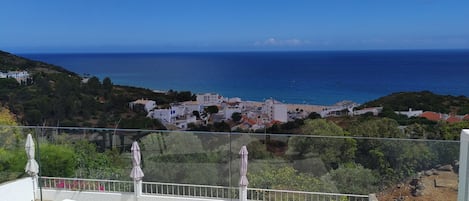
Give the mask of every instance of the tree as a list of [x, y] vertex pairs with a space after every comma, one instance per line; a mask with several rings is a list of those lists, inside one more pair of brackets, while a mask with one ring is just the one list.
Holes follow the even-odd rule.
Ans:
[[[289, 166], [277, 167], [267, 164], [250, 164], [250, 166], [254, 166], [248, 173], [247, 177], [249, 178], [250, 186], [254, 188], [272, 189], [289, 190], [305, 191], [316, 192], [337, 192], [337, 190], [329, 183], [324, 182], [317, 178], [311, 175], [299, 172], [292, 167]], [[297, 200], [303, 200], [302, 198]]]
[[214, 123], [211, 131], [216, 132], [230, 132], [231, 130], [231, 129], [230, 125], [223, 121], [221, 122], [216, 122]]
[[14, 116], [13, 115], [10, 111], [11, 110], [5, 109], [7, 108], [0, 107], [0, 125], [5, 125], [16, 126], [17, 124], [17, 123]]
[[193, 100], [193, 96], [191, 92], [189, 91], [182, 91], [178, 93], [176, 91], [176, 101], [178, 102], [189, 101]]
[[27, 161], [26, 155], [24, 151], [24, 149], [19, 149], [7, 150], [2, 147], [0, 149], [0, 183], [6, 181], [16, 179], [26, 174], [24, 171], [25, 161]]
[[[10, 127], [0, 127], [0, 147], [7, 148], [7, 149], [14, 148], [18, 146], [19, 146], [21, 137], [20, 131], [16, 128]], [[0, 125], [12, 126], [16, 126], [17, 124], [15, 118], [11, 112], [7, 109], [2, 107], [0, 107]]]
[[304, 122], [303, 128], [301, 127], [302, 131], [305, 136], [296, 136], [289, 138], [288, 145], [289, 148], [287, 153], [293, 157], [299, 159], [310, 158], [314, 156], [319, 156], [321, 160], [325, 163], [327, 168], [336, 168], [340, 163], [351, 162], [354, 158], [356, 148], [356, 144], [355, 140], [347, 138], [329, 138], [326, 136], [346, 136], [347, 134], [343, 129], [332, 122], [327, 121], [324, 119], [315, 119], [313, 120], [309, 119]]
[[310, 119], [317, 119], [321, 118], [321, 115], [315, 112], [311, 112], [308, 116], [307, 118]]
[[200, 112], [195, 110], [191, 112], [193, 113], [192, 114], [198, 119], [200, 119]]
[[435, 158], [435, 154], [431, 152], [428, 146], [424, 143], [410, 141], [406, 141], [399, 139], [405, 137], [403, 132], [399, 129], [396, 121], [388, 118], [383, 118], [379, 119], [371, 119], [364, 121], [350, 127], [350, 131], [358, 136], [372, 137], [372, 139], [364, 139], [358, 140], [358, 150], [356, 156], [356, 161], [365, 167], [377, 171], [382, 179], [382, 185], [387, 185], [395, 181], [398, 181], [411, 175], [423, 169], [430, 168]]
[[112, 93], [113, 85], [113, 84], [110, 78], [109, 77], [105, 77], [103, 80], [102, 86], [103, 92], [103, 96], [107, 99], [109, 98]]
[[99, 91], [100, 91], [102, 85], [97, 77], [93, 76], [94, 77], [89, 78], [85, 86], [85, 89], [90, 93], [95, 95], [99, 95]]
[[355, 194], [368, 194], [376, 192], [378, 190], [379, 178], [372, 170], [364, 168], [364, 167], [358, 164], [352, 163], [341, 165], [338, 169], [332, 170], [326, 175], [322, 177], [322, 180], [327, 181], [337, 187], [340, 193]]
[[96, 145], [84, 140], [81, 140], [73, 143], [73, 149], [76, 155], [75, 160], [77, 165], [75, 173], [82, 178], [111, 179], [118, 179], [124, 174], [125, 162], [116, 154], [117, 150], [108, 150], [103, 153], [98, 153]]
[[416, 123], [409, 125], [405, 127], [404, 131], [408, 138], [417, 139], [427, 139], [427, 134], [426, 130], [425, 125], [417, 124], [419, 123]]
[[404, 133], [398, 128], [399, 124], [395, 120], [387, 118], [379, 118], [377, 119], [372, 119], [360, 122], [358, 124], [350, 126], [349, 131], [352, 136], [370, 137], [393, 138], [404, 138]]
[[39, 148], [40, 154], [40, 158], [37, 158], [40, 162], [42, 174], [43, 176], [66, 177], [70, 177], [75, 176], [76, 161], [75, 160], [76, 155], [75, 154], [73, 148], [67, 145], [57, 145], [45, 143], [41, 143]]
[[33, 109], [25, 111], [25, 115], [24, 120], [30, 125], [40, 125], [42, 122], [42, 115], [40, 111], [36, 109]]
[[143, 160], [143, 170], [147, 179], [153, 181], [177, 183], [186, 183], [197, 184], [216, 185], [219, 178], [217, 165], [221, 165], [217, 162], [211, 161], [207, 151], [203, 149], [201, 140], [195, 135], [190, 133], [173, 132], [175, 133], [149, 134], [141, 139], [141, 145]]
[[469, 121], [461, 121], [463, 122], [449, 123], [441, 123], [438, 125], [441, 138], [445, 140], [459, 140], [461, 131], [462, 129], [469, 128]]
[[235, 122], [239, 122], [241, 119], [242, 118], [242, 114], [238, 112], [234, 112], [231, 116], [231, 119]]
[[205, 108], [205, 111], [210, 114], [213, 114], [218, 113], [219, 110], [217, 106], [213, 105], [211, 106], [209, 106]]

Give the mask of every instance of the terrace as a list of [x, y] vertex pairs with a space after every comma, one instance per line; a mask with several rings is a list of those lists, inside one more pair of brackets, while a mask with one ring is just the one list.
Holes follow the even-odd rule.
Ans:
[[[460, 141], [448, 141], [355, 137], [236, 133], [179, 132], [153, 130], [35, 127], [20, 126], [16, 127], [0, 126], [0, 179], [5, 183], [0, 184], [1, 200], [73, 200], [77, 201], [110, 200], [169, 200], [241, 200], [294, 201], [298, 200], [325, 201], [350, 201], [391, 200], [407, 196], [406, 191], [411, 191], [407, 185], [392, 194], [387, 191], [399, 183], [404, 184], [411, 180], [426, 177], [422, 173], [431, 169], [439, 164], [444, 165], [459, 159], [459, 173], [459, 178], [465, 178], [459, 184], [459, 189], [466, 189], [467, 171], [466, 165], [469, 130], [463, 130]], [[32, 134], [35, 142], [35, 158], [39, 165], [39, 174], [31, 176], [21, 171], [26, 164], [25, 143], [27, 134]], [[134, 141], [139, 141], [144, 177], [140, 180], [133, 180], [129, 175], [132, 169], [132, 155], [131, 146]], [[239, 185], [241, 157], [240, 150], [243, 145], [247, 145], [248, 156], [247, 177], [250, 183], [245, 187]], [[450, 189], [456, 195], [447, 197], [450, 201], [457, 197], [458, 184], [452, 186], [451, 181], [442, 179], [442, 174], [436, 175], [434, 181], [442, 184], [438, 188], [426, 186], [426, 189]], [[467, 200], [467, 190], [459, 192], [459, 200]], [[359, 153], [366, 153], [370, 161], [365, 161], [359, 157]], [[433, 193], [425, 190], [424, 196]], [[92, 145], [82, 142], [92, 142]]]

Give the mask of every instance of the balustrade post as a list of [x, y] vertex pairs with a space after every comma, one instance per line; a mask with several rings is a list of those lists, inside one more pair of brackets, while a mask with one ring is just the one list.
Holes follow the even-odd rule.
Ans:
[[459, 169], [459, 175], [458, 196], [458, 201], [468, 201], [469, 199], [469, 188], [468, 184], [469, 180], [469, 171], [468, 167], [469, 153], [469, 129], [463, 129], [460, 136], [460, 148]]

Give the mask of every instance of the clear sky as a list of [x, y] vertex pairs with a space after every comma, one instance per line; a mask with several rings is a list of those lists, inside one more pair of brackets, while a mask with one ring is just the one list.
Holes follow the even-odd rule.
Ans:
[[199, 51], [321, 50], [388, 49], [469, 49], [469, 0], [102, 0], [2, 0], [0, 6], [0, 50], [17, 53], [74, 52], [154, 52]]

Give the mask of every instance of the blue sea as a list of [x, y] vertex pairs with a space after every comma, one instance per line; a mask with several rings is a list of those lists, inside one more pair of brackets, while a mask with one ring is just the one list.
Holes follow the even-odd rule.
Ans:
[[239, 97], [245, 100], [262, 101], [270, 97], [286, 103], [330, 105], [343, 100], [349, 100], [359, 103], [363, 103], [396, 92], [428, 90], [438, 94], [449, 95], [460, 95], [469, 96], [469, 50], [390, 50], [388, 51], [318, 51], [296, 52], [232, 52], [210, 53], [174, 53], [64, 54], [25, 54], [21, 56], [57, 65], [79, 74], [91, 74], [100, 78], [109, 77], [114, 84], [134, 86], [158, 90], [170, 90], [200, 92], [216, 92], [226, 97]]

